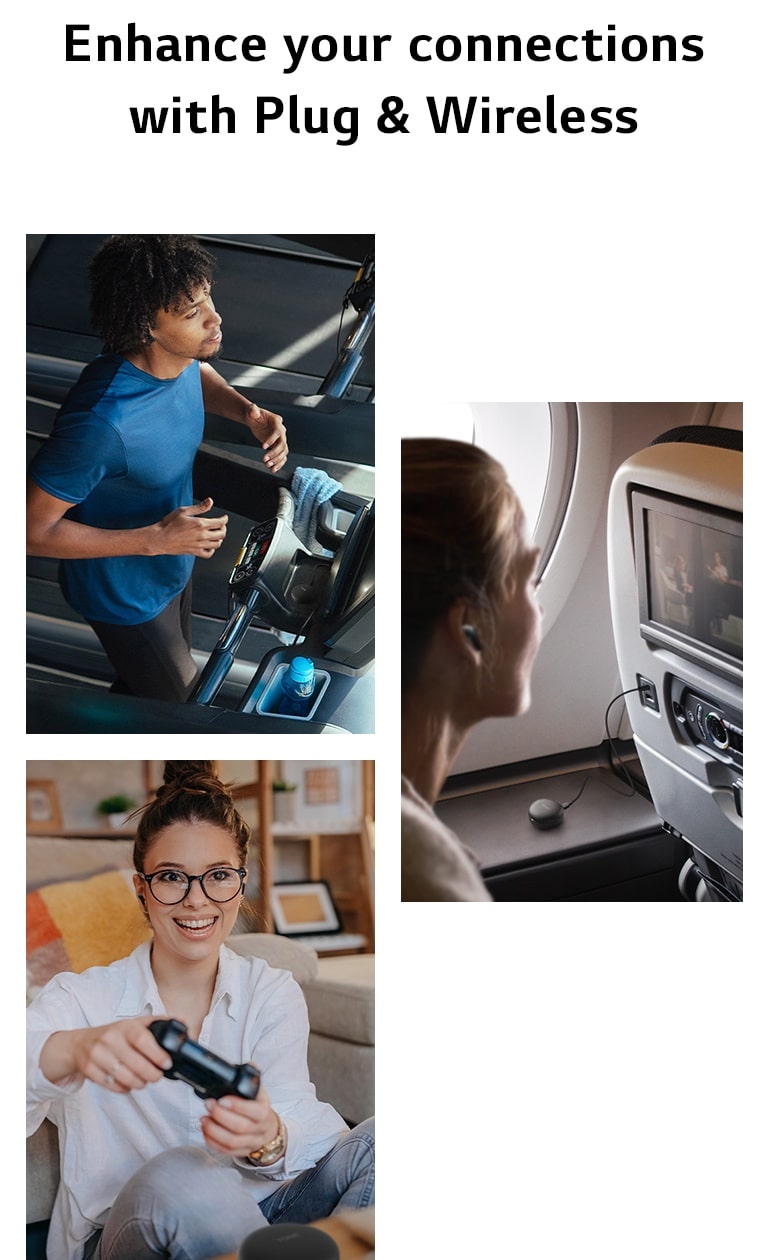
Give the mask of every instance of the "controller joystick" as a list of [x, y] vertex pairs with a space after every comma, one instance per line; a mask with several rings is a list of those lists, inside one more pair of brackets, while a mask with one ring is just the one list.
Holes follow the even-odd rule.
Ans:
[[186, 1024], [174, 1019], [161, 1019], [151, 1022], [149, 1029], [159, 1044], [173, 1058], [172, 1066], [164, 1071], [165, 1077], [181, 1080], [190, 1085], [200, 1098], [219, 1098], [226, 1095], [236, 1095], [248, 1099], [256, 1099], [260, 1086], [260, 1072], [250, 1063], [232, 1065], [188, 1037]]

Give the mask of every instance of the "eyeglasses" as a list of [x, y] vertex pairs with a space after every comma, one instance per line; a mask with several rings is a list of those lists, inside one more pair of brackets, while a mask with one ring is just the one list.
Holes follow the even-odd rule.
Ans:
[[221, 903], [230, 901], [242, 891], [247, 871], [242, 868], [221, 867], [212, 869], [201, 875], [191, 875], [174, 869], [162, 870], [149, 874], [140, 873], [157, 902], [168, 905], [178, 904], [186, 898], [193, 881], [197, 880], [200, 884], [203, 894], [211, 901]]

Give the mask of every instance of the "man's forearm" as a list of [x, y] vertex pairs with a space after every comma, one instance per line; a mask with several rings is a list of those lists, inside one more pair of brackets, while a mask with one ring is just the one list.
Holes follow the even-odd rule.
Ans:
[[288, 452], [285, 430], [282, 418], [248, 399], [231, 386], [208, 364], [202, 364], [201, 369], [201, 381], [204, 405], [207, 410], [245, 425], [264, 449], [263, 463], [272, 473], [276, 472], [285, 464]]
[[71, 520], [60, 520], [48, 527], [28, 528], [27, 554], [62, 559], [79, 559], [102, 558], [126, 555], [154, 555], [158, 537], [158, 524], [131, 529], [103, 529], [85, 525]]
[[204, 404], [206, 411], [240, 423], [246, 423], [246, 413], [251, 404], [249, 400], [232, 386], [209, 364], [202, 364], [201, 369], [201, 381]]

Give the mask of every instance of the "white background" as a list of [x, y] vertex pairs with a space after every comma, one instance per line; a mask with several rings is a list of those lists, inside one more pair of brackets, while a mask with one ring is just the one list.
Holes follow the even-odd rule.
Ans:
[[[377, 515], [379, 519], [377, 736], [334, 741], [334, 755], [377, 760], [377, 1103], [380, 1143], [377, 1222], [381, 1255], [552, 1257], [757, 1256], [757, 1167], [752, 1145], [767, 1119], [755, 1016], [765, 947], [756, 879], [743, 907], [567, 905], [400, 906], [398, 864], [398, 438], [425, 394], [454, 399], [744, 399], [748, 442], [758, 420], [758, 367], [765, 355], [764, 104], [765, 19], [754, 3], [492, 4], [102, 5], [83, 3], [20, 9], [8, 30], [4, 160], [13, 303], [5, 308], [20, 381], [21, 233], [42, 231], [377, 232]], [[413, 33], [561, 34], [611, 23], [622, 33], [703, 34], [705, 59], [676, 65], [626, 64], [415, 65], [407, 56]], [[564, 106], [636, 106], [640, 129], [632, 135], [434, 135], [426, 113], [426, 95], [487, 95], [493, 105], [542, 105], [549, 91]], [[269, 48], [264, 65], [66, 65], [63, 52], [66, 21], [120, 34], [129, 20], [146, 33], [262, 33]], [[303, 106], [360, 107], [360, 137], [353, 147], [274, 124], [261, 137], [255, 131], [255, 97], [295, 93]], [[213, 93], [237, 110], [237, 135], [134, 136], [128, 106], [209, 100]], [[307, 65], [286, 76], [282, 33], [392, 33], [381, 65]], [[235, 736], [213, 749], [188, 738], [104, 740], [81, 738], [82, 756], [244, 755]], [[7, 778], [21, 837], [21, 612], [5, 652], [9, 679]], [[14, 406], [10, 514], [8, 607], [22, 608], [22, 571], [15, 525], [20, 499], [20, 424]], [[410, 117], [410, 135], [381, 135], [375, 126], [382, 98], [400, 94]], [[26, 739], [26, 757], [76, 756], [54, 733]], [[286, 757], [318, 754], [293, 736], [280, 753]]]

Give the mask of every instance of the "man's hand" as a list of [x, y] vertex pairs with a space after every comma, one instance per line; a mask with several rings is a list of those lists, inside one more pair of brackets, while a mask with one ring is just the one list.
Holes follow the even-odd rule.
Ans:
[[231, 385], [208, 363], [202, 363], [201, 368], [201, 380], [205, 410], [247, 425], [265, 451], [264, 464], [271, 472], [276, 472], [285, 464], [288, 452], [284, 422], [281, 417], [253, 403]]
[[221, 545], [226, 535], [227, 515], [205, 520], [200, 518], [214, 505], [210, 497], [199, 504], [179, 507], [158, 522], [126, 529], [110, 529], [91, 527], [65, 517], [72, 504], [55, 498], [30, 482], [28, 492], [27, 519], [28, 550], [29, 554], [66, 559], [87, 559], [128, 555], [147, 556], [188, 554], [209, 559]]
[[280, 416], [249, 402], [244, 409], [244, 421], [265, 450], [264, 465], [273, 472], [277, 471], [285, 464], [288, 453], [285, 426]]
[[206, 518], [202, 515], [214, 505], [210, 496], [197, 505], [183, 506], [170, 513], [152, 528], [157, 531], [151, 554], [162, 555], [191, 555], [201, 558], [209, 558], [219, 549], [226, 535], [227, 515], [214, 518]]

